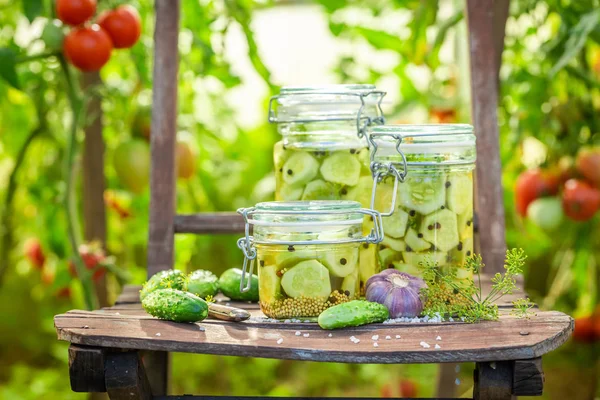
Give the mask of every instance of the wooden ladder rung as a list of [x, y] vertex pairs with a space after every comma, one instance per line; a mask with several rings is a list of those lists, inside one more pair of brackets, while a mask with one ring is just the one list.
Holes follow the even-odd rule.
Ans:
[[241, 215], [234, 212], [218, 212], [215, 213], [181, 214], [175, 216], [174, 225], [174, 232], [179, 234], [183, 233], [204, 234], [236, 234], [244, 232], [244, 221]]

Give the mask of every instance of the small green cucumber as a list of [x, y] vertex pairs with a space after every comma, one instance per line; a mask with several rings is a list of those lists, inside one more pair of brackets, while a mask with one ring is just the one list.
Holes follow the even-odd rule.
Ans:
[[202, 298], [206, 298], [208, 295], [213, 296], [217, 294], [218, 290], [218, 277], [210, 271], [200, 269], [195, 271], [188, 275], [186, 283], [186, 290]]
[[151, 315], [160, 319], [178, 322], [195, 322], [203, 320], [208, 316], [208, 304], [199, 297], [194, 294], [174, 289], [158, 289], [148, 294], [142, 301], [142, 305], [145, 311]]
[[176, 269], [174, 270], [168, 270], [159, 272], [153, 275], [143, 286], [140, 292], [140, 299], [143, 300], [147, 295], [156, 290], [169, 288], [181, 290], [185, 290], [186, 276], [182, 271]]
[[[242, 275], [242, 270], [237, 268], [232, 268], [224, 271], [219, 280], [219, 287], [223, 294], [232, 300], [253, 301], [259, 301], [259, 284], [258, 275], [253, 274], [251, 278], [251, 289], [247, 292], [240, 292], [240, 283]], [[246, 273], [246, 281], [249, 275]]]
[[389, 318], [389, 311], [384, 305], [377, 303], [364, 300], [355, 300], [344, 303], [328, 308], [319, 315], [318, 320], [319, 326], [323, 329], [336, 329], [363, 325], [371, 323], [382, 322]]

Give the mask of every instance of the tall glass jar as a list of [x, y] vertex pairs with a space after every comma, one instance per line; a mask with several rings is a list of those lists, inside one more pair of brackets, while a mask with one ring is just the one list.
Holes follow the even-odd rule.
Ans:
[[[360, 203], [351, 201], [298, 201], [294, 202], [273, 202], [259, 203], [255, 207], [237, 210], [245, 219], [247, 235], [238, 241], [238, 245], [245, 255], [241, 291], [248, 290], [252, 280], [245, 281], [246, 272], [252, 273], [254, 263], [258, 265], [260, 307], [266, 316], [279, 319], [317, 316], [328, 307], [357, 298], [359, 294], [359, 246], [363, 243], [377, 243], [382, 240], [381, 218], [378, 212], [362, 208]], [[365, 215], [374, 218], [374, 227], [367, 235], [363, 234], [363, 219]]]
[[390, 125], [373, 128], [370, 133], [374, 172], [380, 180], [376, 187], [375, 208], [382, 213], [385, 237], [378, 247], [377, 251], [380, 268], [394, 268], [420, 277], [422, 263], [435, 262], [440, 267], [455, 270], [457, 279], [472, 279], [471, 273], [463, 267], [465, 259], [473, 254], [473, 174], [476, 158], [475, 137], [472, 126], [463, 124], [442, 124], [438, 125]]

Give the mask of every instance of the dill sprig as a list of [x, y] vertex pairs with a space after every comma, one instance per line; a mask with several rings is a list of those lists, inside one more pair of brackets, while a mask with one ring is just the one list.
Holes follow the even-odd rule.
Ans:
[[[439, 315], [444, 318], [457, 317], [467, 322], [472, 323], [487, 320], [497, 320], [499, 316], [497, 302], [505, 295], [514, 293], [517, 289], [516, 280], [518, 275], [523, 272], [526, 256], [522, 249], [512, 249], [507, 251], [504, 266], [505, 274], [496, 273], [492, 278], [492, 287], [489, 293], [484, 297], [482, 292], [481, 271], [484, 266], [481, 256], [476, 254], [467, 258], [463, 267], [474, 274], [474, 280], [457, 280], [455, 268], [448, 271], [442, 271], [434, 261], [428, 259], [423, 266], [423, 277], [428, 286], [421, 292], [425, 300], [424, 314], [432, 317]], [[528, 318], [535, 314], [531, 310], [534, 306], [529, 299], [519, 299], [513, 303], [515, 308], [513, 314], [521, 318]]]

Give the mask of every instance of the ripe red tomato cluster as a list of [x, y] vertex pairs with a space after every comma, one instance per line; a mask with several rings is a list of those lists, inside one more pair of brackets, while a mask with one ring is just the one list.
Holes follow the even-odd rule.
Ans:
[[583, 343], [587, 344], [596, 343], [600, 342], [600, 306], [596, 311], [596, 312], [588, 316], [577, 318], [575, 320], [575, 324], [574, 331], [572, 336], [574, 341], [578, 343]]
[[64, 23], [73, 27], [66, 36], [63, 43], [63, 51], [70, 63], [79, 69], [87, 72], [99, 70], [109, 61], [113, 48], [120, 49], [132, 47], [140, 37], [141, 31], [141, 22], [139, 14], [134, 7], [127, 5], [122, 5], [112, 10], [105, 11], [97, 18], [96, 23], [88, 24], [96, 12], [96, 0], [56, 0], [56, 15]]
[[[95, 283], [105, 275], [106, 270], [102, 262], [106, 259], [106, 255], [104, 251], [99, 245], [91, 244], [83, 244], [79, 246], [79, 253], [83, 261], [85, 266], [88, 270], [93, 271], [92, 279]], [[69, 261], [69, 271], [73, 277], [77, 277], [77, 273], [73, 261]]]
[[582, 148], [578, 153], [574, 163], [564, 162], [553, 168], [544, 170], [540, 169], [529, 170], [522, 173], [517, 179], [515, 186], [515, 200], [517, 213], [523, 217], [527, 216], [535, 223], [541, 226], [557, 227], [563, 214], [573, 221], [589, 221], [600, 208], [600, 148]]

